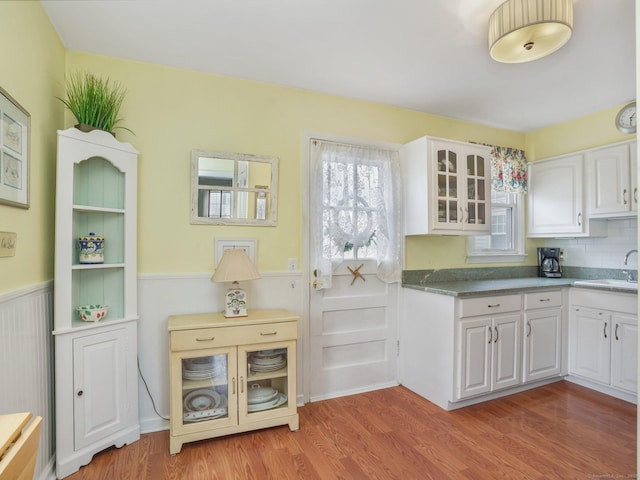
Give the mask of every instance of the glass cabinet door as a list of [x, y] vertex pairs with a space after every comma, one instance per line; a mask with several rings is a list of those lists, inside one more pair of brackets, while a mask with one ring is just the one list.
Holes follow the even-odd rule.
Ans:
[[199, 431], [212, 428], [212, 421], [218, 427], [228, 424], [233, 425], [237, 423], [236, 393], [237, 385], [235, 348], [226, 349], [222, 348], [212, 350], [195, 357], [193, 352], [178, 352], [172, 356], [172, 394], [178, 396], [172, 403], [172, 427], [184, 433], [191, 431]]
[[438, 223], [447, 224], [457, 224], [459, 220], [458, 173], [459, 171], [458, 156], [455, 152], [445, 149], [437, 149], [437, 174], [438, 190], [437, 194], [438, 202]]
[[295, 381], [295, 363], [296, 347], [295, 341], [288, 341], [275, 344], [267, 344], [239, 347], [239, 372], [240, 378], [239, 411], [240, 423], [243, 423], [243, 417], [248, 421], [254, 421], [260, 417], [264, 418], [295, 413], [296, 400]]
[[470, 154], [466, 156], [467, 162], [467, 172], [466, 176], [467, 186], [467, 218], [466, 223], [474, 225], [483, 225], [487, 223], [486, 212], [485, 183], [487, 180], [485, 172], [485, 158], [479, 155], [474, 154]]

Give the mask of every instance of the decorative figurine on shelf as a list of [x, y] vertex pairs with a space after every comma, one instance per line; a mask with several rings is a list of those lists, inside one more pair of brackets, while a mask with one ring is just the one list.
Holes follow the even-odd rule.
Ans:
[[100, 264], [104, 263], [104, 237], [95, 235], [97, 234], [92, 232], [87, 236], [80, 237], [78, 241], [79, 249], [79, 263], [84, 264]]

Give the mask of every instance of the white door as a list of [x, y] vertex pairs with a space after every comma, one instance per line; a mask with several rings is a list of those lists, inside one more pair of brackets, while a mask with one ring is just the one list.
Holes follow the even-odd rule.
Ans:
[[[349, 164], [349, 155], [330, 158], [317, 152], [318, 142], [310, 140], [310, 185], [320, 185], [316, 182], [321, 176], [323, 187], [310, 188], [309, 205], [310, 216], [309, 249], [310, 257], [309, 264], [312, 272], [319, 273], [317, 247], [320, 242], [326, 247], [324, 257], [324, 283], [319, 286], [320, 276], [311, 276], [309, 300], [310, 337], [309, 396], [311, 401], [365, 391], [397, 384], [397, 328], [399, 283], [387, 283], [379, 279], [376, 273], [378, 266], [375, 257], [380, 238], [376, 229], [378, 212], [374, 208], [369, 187], [381, 179], [372, 179], [372, 164], [364, 162], [354, 167]], [[314, 213], [326, 206], [323, 215], [333, 218], [327, 222], [341, 222], [338, 234], [333, 233], [332, 226], [324, 228], [313, 222]], [[338, 184], [341, 198], [332, 203], [331, 194]], [[332, 164], [330, 168], [320, 168], [319, 161]], [[395, 205], [393, 213], [401, 216], [399, 205]], [[350, 226], [344, 219], [356, 219]], [[327, 270], [331, 271], [328, 275], [330, 286], [327, 282]], [[329, 261], [328, 256], [333, 258], [333, 266]], [[362, 190], [363, 183], [368, 185]]]

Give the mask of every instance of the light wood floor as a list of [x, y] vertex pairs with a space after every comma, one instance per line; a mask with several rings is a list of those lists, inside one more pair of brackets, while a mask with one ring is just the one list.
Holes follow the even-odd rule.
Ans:
[[96, 455], [91, 463], [67, 478], [71, 480], [128, 479], [248, 480], [327, 479], [543, 479], [636, 478], [636, 406], [567, 382], [559, 382], [530, 391], [450, 412], [444, 411], [403, 387], [398, 387], [308, 404], [300, 408], [300, 431], [292, 432], [285, 426], [188, 444], [174, 457], [169, 454], [168, 431], [142, 435], [141, 440], [120, 449], [111, 448]]

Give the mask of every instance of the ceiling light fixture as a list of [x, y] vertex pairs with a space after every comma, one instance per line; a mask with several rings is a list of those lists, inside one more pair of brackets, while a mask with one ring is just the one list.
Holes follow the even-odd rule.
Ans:
[[507, 0], [494, 11], [489, 19], [489, 31], [488, 35], [490, 54], [494, 60], [505, 63], [522, 63], [538, 59], [550, 54], [561, 48], [571, 37], [573, 25], [573, 0]]

